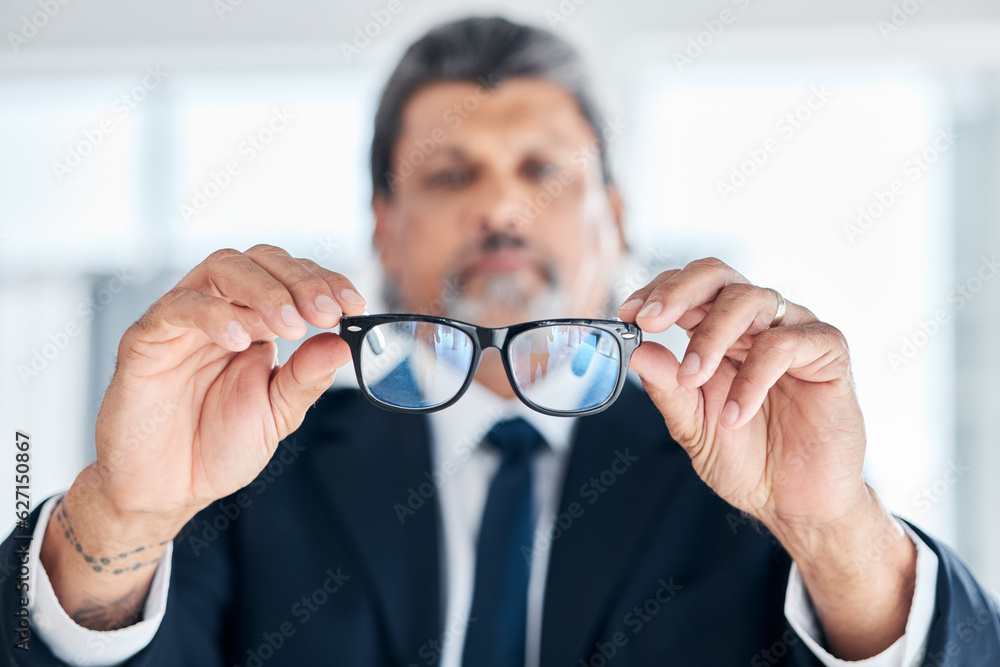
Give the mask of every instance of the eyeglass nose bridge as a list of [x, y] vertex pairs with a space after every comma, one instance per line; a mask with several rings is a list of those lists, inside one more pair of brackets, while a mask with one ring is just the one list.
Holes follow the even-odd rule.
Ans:
[[476, 333], [480, 347], [484, 349], [492, 347], [501, 351], [506, 340], [509, 329], [508, 327], [494, 328], [476, 326]]

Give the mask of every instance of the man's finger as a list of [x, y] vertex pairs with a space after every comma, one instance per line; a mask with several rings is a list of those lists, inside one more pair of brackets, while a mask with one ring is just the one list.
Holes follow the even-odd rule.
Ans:
[[351, 360], [350, 348], [340, 337], [332, 333], [320, 333], [303, 342], [285, 364], [279, 367], [270, 382], [269, 393], [272, 409], [280, 440], [299, 427], [307, 410], [331, 384], [336, 370]]
[[637, 313], [635, 322], [645, 331], [656, 333], [665, 330], [677, 322], [685, 313], [715, 299], [722, 289], [734, 283], [747, 283], [746, 278], [718, 259], [709, 258], [690, 262], [685, 268], [659, 284], [648, 295], [644, 303]]
[[678, 381], [686, 386], [698, 387], [713, 376], [719, 364], [732, 346], [746, 334], [753, 335], [764, 331], [773, 319], [777, 308], [776, 298], [770, 290], [762, 289], [746, 283], [728, 285], [718, 295], [707, 314], [698, 324], [692, 336], [678, 372]]
[[185, 329], [201, 330], [214, 342], [225, 349], [236, 352], [244, 350], [250, 345], [252, 338], [253, 321], [246, 310], [230, 303], [225, 299], [182, 287], [176, 287], [169, 292], [127, 331], [121, 344], [130, 344], [134, 341], [157, 343], [167, 341], [183, 333]]
[[294, 298], [287, 287], [250, 258], [235, 250], [227, 249], [215, 252], [181, 281], [178, 285], [202, 292], [219, 296], [227, 300], [250, 308], [257, 312], [271, 330], [278, 336], [294, 341], [306, 334], [307, 326], [296, 306]]
[[639, 374], [644, 388], [662, 414], [673, 438], [686, 447], [690, 443], [700, 439], [704, 432], [704, 414], [700, 389], [680, 386], [676, 380], [679, 363], [671, 351], [659, 344], [651, 341], [645, 341], [633, 352], [630, 362], [630, 368]]
[[[645, 332], [660, 333], [676, 323], [687, 330], [700, 325], [725, 290], [738, 289], [740, 285], [747, 285], [746, 295], [762, 295], [751, 298], [772, 300], [777, 311], [777, 301], [774, 293], [764, 288], [753, 287], [746, 278], [720, 260], [713, 258], [692, 261], [684, 269], [672, 272], [669, 276], [664, 273], [648, 285], [634, 294], [618, 312], [623, 321], [635, 321]], [[809, 310], [788, 301], [785, 320], [789, 325], [817, 320]]]
[[328, 284], [344, 314], [351, 316], [363, 315], [366, 309], [366, 301], [350, 280], [341, 274], [328, 270], [312, 260], [305, 258], [297, 259], [307, 266]]
[[285, 287], [291, 295], [298, 313], [308, 322], [320, 328], [335, 327], [343, 313], [329, 285], [306, 264], [294, 258], [286, 251], [279, 247], [261, 244], [247, 250], [245, 254]]
[[622, 303], [617, 312], [619, 318], [627, 322], [634, 322], [636, 315], [645, 303], [649, 295], [658, 285], [667, 280], [680, 271], [680, 269], [672, 269], [658, 274], [655, 278], [642, 288], [634, 292]]
[[822, 323], [815, 323], [794, 327], [779, 327], [767, 330], [758, 335], [731, 383], [720, 421], [725, 428], [736, 429], [746, 424], [757, 413], [769, 391], [785, 373], [798, 379], [810, 382], [828, 382], [838, 380], [849, 380], [849, 372], [845, 372], [845, 366], [849, 364], [848, 352], [842, 334], [833, 327]]

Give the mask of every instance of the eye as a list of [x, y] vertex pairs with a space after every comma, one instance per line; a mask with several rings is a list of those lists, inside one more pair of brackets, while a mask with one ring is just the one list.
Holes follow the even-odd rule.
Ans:
[[522, 170], [528, 178], [535, 180], [548, 180], [557, 178], [559, 173], [558, 168], [554, 164], [541, 160], [533, 159], [525, 162]]
[[464, 168], [452, 168], [446, 170], [440, 171], [433, 174], [427, 179], [428, 184], [433, 187], [442, 187], [448, 189], [460, 189], [469, 183], [472, 178], [471, 170]]

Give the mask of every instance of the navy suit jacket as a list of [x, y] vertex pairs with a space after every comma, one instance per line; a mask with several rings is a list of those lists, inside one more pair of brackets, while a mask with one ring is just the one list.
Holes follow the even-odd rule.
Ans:
[[[126, 664], [133, 666], [266, 667], [320, 665], [363, 667], [434, 665], [458, 623], [477, 621], [443, 617], [441, 521], [435, 483], [448, 484], [447, 472], [433, 469], [426, 417], [383, 412], [351, 390], [331, 390], [310, 410], [302, 427], [282, 443], [269, 465], [251, 485], [202, 511], [176, 539], [166, 615], [152, 643]], [[578, 419], [549, 557], [541, 646], [542, 667], [626, 665], [820, 665], [783, 618], [783, 602], [791, 559], [771, 536], [715, 495], [695, 474], [685, 451], [670, 438], [660, 414], [641, 389], [629, 384], [619, 400], [603, 413]], [[1000, 665], [1000, 611], [951, 550], [928, 538], [941, 563], [926, 664], [931, 665]], [[14, 648], [17, 604], [15, 589], [19, 542], [8, 537], [0, 549], [0, 565], [9, 564], [1, 589], [3, 642], [0, 657], [27, 667], [60, 664], [36, 636], [27, 653]]]

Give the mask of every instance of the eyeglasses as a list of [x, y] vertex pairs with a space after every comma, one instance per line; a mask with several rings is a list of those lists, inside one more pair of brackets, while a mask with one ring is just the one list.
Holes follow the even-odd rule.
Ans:
[[631, 355], [641, 342], [641, 332], [635, 324], [603, 319], [558, 319], [530, 322], [499, 328], [488, 328], [446, 318], [407, 314], [342, 317], [340, 335], [350, 347], [359, 386], [368, 400], [385, 409], [420, 414], [443, 409], [455, 403], [471, 385], [485, 347], [500, 350], [506, 374], [517, 397], [533, 409], [546, 415], [575, 416], [597, 413], [609, 407], [623, 390]]

